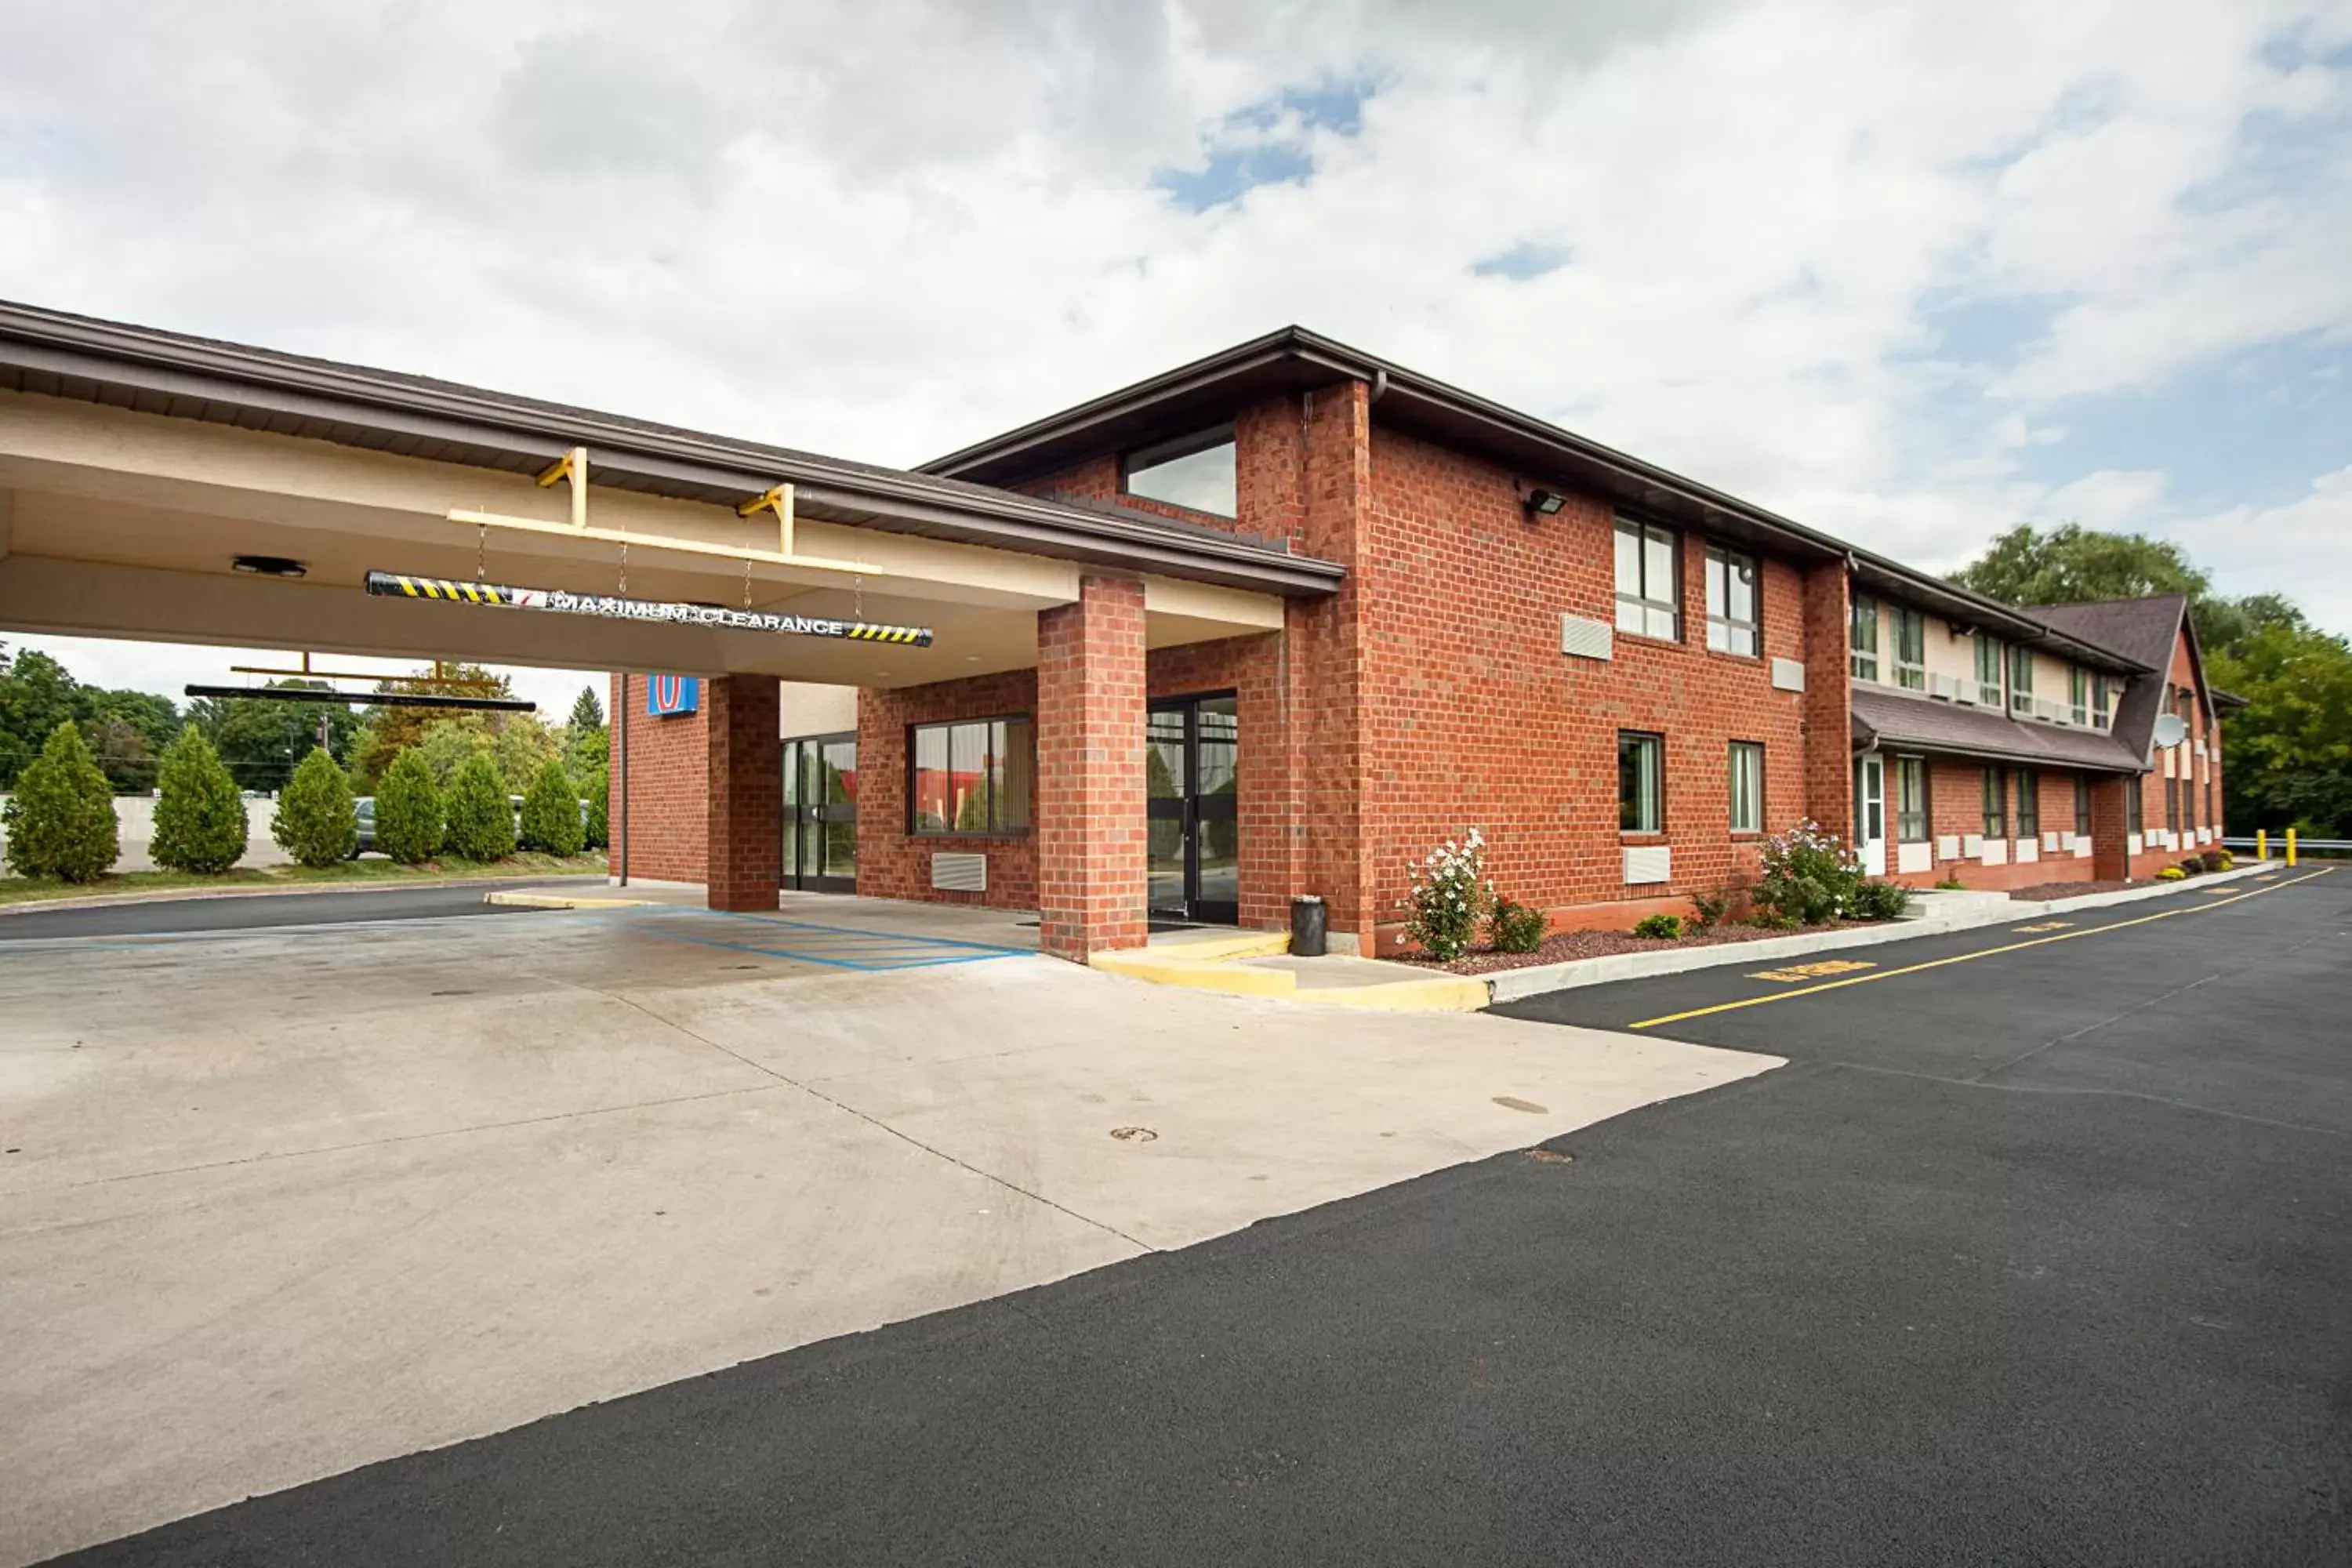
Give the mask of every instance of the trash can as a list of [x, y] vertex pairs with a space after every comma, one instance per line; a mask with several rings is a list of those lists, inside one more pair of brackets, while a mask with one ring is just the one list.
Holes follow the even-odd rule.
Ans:
[[1297, 956], [1324, 956], [1327, 951], [1327, 910], [1323, 898], [1314, 895], [1294, 896], [1291, 905], [1291, 953]]

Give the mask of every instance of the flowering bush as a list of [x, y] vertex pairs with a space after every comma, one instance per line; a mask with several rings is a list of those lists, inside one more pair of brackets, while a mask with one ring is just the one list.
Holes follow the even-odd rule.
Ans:
[[1837, 837], [1809, 819], [1762, 841], [1762, 868], [1749, 897], [1760, 912], [1774, 918], [1774, 923], [1817, 924], [1849, 912], [1866, 877], [1858, 859]]
[[1460, 958], [1470, 947], [1495, 894], [1492, 883], [1483, 879], [1483, 835], [1474, 826], [1460, 842], [1449, 839], [1412, 869], [1412, 891], [1401, 906], [1409, 912], [1398, 943], [1412, 942], [1441, 962]]

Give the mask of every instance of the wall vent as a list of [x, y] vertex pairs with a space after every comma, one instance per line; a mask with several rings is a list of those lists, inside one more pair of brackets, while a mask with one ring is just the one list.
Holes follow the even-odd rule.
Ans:
[[1806, 670], [1802, 661], [1776, 657], [1771, 660], [1770, 679], [1773, 689], [1780, 690], [1801, 692], [1806, 689]]
[[1624, 879], [1627, 885], [1664, 884], [1671, 879], [1670, 846], [1628, 846], [1623, 848]]
[[931, 887], [937, 890], [983, 892], [987, 889], [987, 858], [983, 853], [956, 852], [935, 852], [931, 858]]
[[1560, 651], [1565, 656], [1611, 661], [1613, 658], [1613, 627], [1610, 623], [1567, 614], [1561, 616]]
[[1948, 700], [1965, 700], [1963, 693], [1965, 683], [1961, 678], [1939, 672], [1929, 672], [1927, 679], [1927, 690], [1932, 697]]

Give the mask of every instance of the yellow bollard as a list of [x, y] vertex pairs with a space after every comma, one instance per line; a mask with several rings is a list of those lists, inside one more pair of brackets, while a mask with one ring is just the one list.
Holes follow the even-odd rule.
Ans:
[[2257, 859], [2267, 862], [2268, 850], [2267, 829], [2263, 828], [2257, 830]]
[[2291, 827], [2286, 830], [2285, 847], [2285, 865], [2291, 868], [2297, 865], [2297, 834], [2295, 828]]

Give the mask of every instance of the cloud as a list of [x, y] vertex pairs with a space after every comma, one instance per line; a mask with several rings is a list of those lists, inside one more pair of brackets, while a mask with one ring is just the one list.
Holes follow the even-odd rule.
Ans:
[[[2315, 461], [2198, 476], [2192, 513], [2168, 510], [2164, 446], [2115, 440], [2138, 397], [2265, 343], [2302, 342], [2297, 374], [2352, 347], [2352, 8], [2343, 2], [1867, 5], [1829, 0], [1350, 0], [1307, 8], [1225, 0], [1109, 7], [1066, 0], [809, 0], [787, 8], [712, 0], [542, 7], [430, 0], [289, 10], [250, 0], [19, 9], [0, 59], [0, 296], [443, 376], [856, 458], [910, 463], [1295, 320], [1928, 566], [1958, 563], [2002, 526], [2073, 507], [2168, 529], [2229, 502], [2257, 515], [2295, 501]], [[2268, 584], [2298, 592], [2308, 573], [2271, 552]]]
[[2318, 624], [2338, 631], [2352, 627], [2352, 465], [2312, 479], [2306, 493], [2285, 504], [2263, 509], [2243, 506], [2176, 523], [2167, 531], [2212, 570], [2217, 590], [2225, 593], [2284, 592], [2301, 605]]

